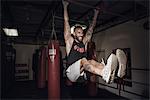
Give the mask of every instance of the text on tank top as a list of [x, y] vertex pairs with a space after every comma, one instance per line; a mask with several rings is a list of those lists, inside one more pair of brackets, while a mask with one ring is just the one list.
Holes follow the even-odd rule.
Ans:
[[86, 55], [85, 46], [83, 43], [84, 42], [76, 42], [75, 39], [72, 45], [72, 47], [68, 56], [67, 57], [67, 66], [69, 66], [80, 59], [86, 57], [87, 53]]

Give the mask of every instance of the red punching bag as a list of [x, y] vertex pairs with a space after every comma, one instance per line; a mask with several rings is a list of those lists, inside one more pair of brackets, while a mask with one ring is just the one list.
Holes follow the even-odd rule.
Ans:
[[[89, 76], [90, 78], [88, 82], [88, 95], [91, 96], [96, 96], [97, 92], [96, 81], [96, 75], [91, 73], [89, 73]], [[95, 48], [96, 50], [95, 43], [91, 41], [91, 42], [88, 43], [88, 52], [87, 50], [88, 54], [88, 59], [91, 60], [91, 59], [96, 60], [96, 52]]]
[[59, 47], [59, 42], [56, 40], [51, 40], [48, 45], [48, 99], [51, 100], [57, 99], [58, 100], [60, 99], [60, 62]]
[[38, 88], [44, 88], [46, 85], [46, 49], [43, 45], [40, 49], [40, 62], [39, 60], [40, 63], [38, 73]]

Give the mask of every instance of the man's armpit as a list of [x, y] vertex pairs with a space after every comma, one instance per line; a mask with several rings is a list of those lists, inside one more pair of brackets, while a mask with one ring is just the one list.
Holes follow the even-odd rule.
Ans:
[[71, 33], [66, 33], [68, 34], [64, 34], [64, 37], [65, 41], [69, 40], [71, 37]]

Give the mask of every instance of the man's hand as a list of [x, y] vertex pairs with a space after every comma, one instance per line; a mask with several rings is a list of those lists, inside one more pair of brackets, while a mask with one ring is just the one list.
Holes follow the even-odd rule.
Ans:
[[94, 10], [95, 13], [103, 12], [105, 9], [105, 5], [103, 1], [100, 1], [102, 2], [98, 5], [96, 7]]
[[64, 6], [68, 6], [69, 4], [70, 3], [66, 0], [62, 0], [62, 2]]
[[94, 9], [94, 13], [97, 14], [98, 14], [100, 9]]

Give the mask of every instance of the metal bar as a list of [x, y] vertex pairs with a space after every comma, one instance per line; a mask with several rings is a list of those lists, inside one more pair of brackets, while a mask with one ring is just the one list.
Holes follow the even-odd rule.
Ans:
[[95, 82], [98, 84], [109, 87], [115, 89], [119, 89], [117, 87], [111, 86], [98, 82]]
[[[123, 90], [125, 92], [135, 95], [142, 97], [147, 98], [147, 100], [148, 100], [148, 96], [144, 96], [142, 95], [131, 91]], [[144, 100], [144, 99], [143, 98], [143, 100]]]
[[[52, 32], [52, 30], [46, 29], [42, 30], [45, 32]], [[63, 32], [61, 31], [56, 30], [58, 31], [56, 31], [55, 29], [56, 33], [59, 32]]]
[[123, 81], [126, 81], [138, 84], [146, 86], [150, 86], [149, 85], [148, 83], [143, 83], [131, 80], [127, 79], [123, 79]]
[[[102, 31], [106, 31], [105, 30], [118, 25], [122, 24], [131, 20], [132, 20], [132, 18], [128, 18], [130, 19], [123, 20], [116, 23], [103, 28], [93, 33], [93, 34], [97, 34]], [[147, 15], [140, 17], [135, 20], [135, 21], [148, 17], [148, 15]], [[96, 28], [100, 27], [101, 24], [100, 24], [96, 26], [98, 27]]]
[[[69, 21], [74, 22], [76, 22], [84, 24], [84, 22], [83, 21], [79, 21], [74, 19], [69, 19]], [[55, 16], [55, 18], [60, 20], [64, 20], [64, 18], [59, 16]]]
[[[122, 91], [132, 94], [143, 97], [147, 98], [147, 97], [140, 94], [138, 94], [134, 92], [123, 90]], [[104, 84], [103, 83], [95, 82], [98, 84], [109, 87], [109, 88], [118, 89], [118, 88]]]
[[96, 9], [101, 10], [98, 8], [94, 7], [90, 5], [85, 4], [77, 1], [71, 0], [67, 0], [71, 3], [76, 4], [84, 7]]
[[[106, 21], [101, 24], [99, 24], [95, 27], [97, 28], [101, 25], [105, 25], [105, 23], [107, 23], [117, 18], [118, 18], [118, 16], [114, 16], [116, 17], [113, 17], [110, 19]], [[126, 14], [127, 12], [131, 12], [133, 10], [131, 9], [130, 9], [126, 11], [121, 14]], [[129, 16], [128, 19], [130, 19]]]
[[[149, 86], [150, 84], [146, 83], [143, 83], [131, 80], [127, 79], [123, 79], [123, 81], [126, 81], [130, 82], [141, 85], [145, 86]], [[101, 84], [103, 83], [96, 82], [96, 83]], [[115, 79], [118, 79], [118, 77], [115, 77]], [[107, 86], [107, 85], [106, 84], [106, 86]]]
[[136, 68], [131, 68], [131, 70], [135, 70], [146, 71], [150, 71], [150, 69], [146, 69]]
[[[69, 0], [68, 1], [70, 2], [74, 4], [75, 4], [85, 7], [96, 9], [101, 10], [100, 8], [94, 7], [90, 5], [86, 4], [84, 4], [80, 2]], [[107, 10], [103, 10], [103, 12], [109, 14], [122, 17], [125, 18], [129, 18], [125, 16], [118, 13], [106, 11]]]
[[[89, 11], [93, 9], [91, 8], [89, 9], [85, 12], [79, 17], [76, 19], [81, 19], [83, 17], [89, 12], [91, 12]], [[93, 6], [96, 6], [102, 2], [102, 0], [100, 1], [95, 5]]]

